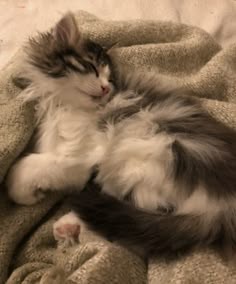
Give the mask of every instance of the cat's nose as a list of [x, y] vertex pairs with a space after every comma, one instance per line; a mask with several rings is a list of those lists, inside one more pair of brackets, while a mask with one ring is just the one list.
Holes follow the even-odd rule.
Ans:
[[103, 95], [105, 95], [109, 93], [110, 91], [110, 87], [108, 86], [101, 86], [102, 91]]

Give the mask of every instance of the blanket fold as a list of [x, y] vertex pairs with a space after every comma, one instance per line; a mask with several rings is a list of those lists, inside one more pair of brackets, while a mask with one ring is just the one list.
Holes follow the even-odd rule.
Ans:
[[[15, 205], [8, 200], [3, 182], [0, 189], [0, 284], [37, 283], [43, 284], [76, 283], [84, 284], [107, 283], [129, 283], [136, 284], [149, 283], [153, 284], [180, 283], [203, 284], [208, 283], [221, 284], [225, 283], [230, 284], [236, 283], [236, 272], [234, 268], [224, 262], [217, 253], [209, 250], [198, 250], [180, 259], [168, 263], [162, 259], [150, 259], [147, 267], [142, 259], [118, 245], [109, 243], [89, 231], [85, 231], [80, 243], [72, 248], [65, 248], [55, 243], [52, 233], [52, 223], [69, 209], [64, 204], [64, 197], [58, 194], [49, 194], [43, 202], [34, 206], [27, 207]], [[81, 11], [76, 14], [77, 23], [82, 32], [104, 46], [119, 42], [113, 54], [115, 64], [127, 69], [131, 72], [136, 70], [144, 72], [155, 70], [160, 73], [175, 78], [190, 94], [200, 98], [205, 109], [217, 119], [236, 129], [236, 43], [223, 49], [205, 32], [197, 28], [185, 25], [168, 22], [148, 21], [103, 21], [88, 13]], [[19, 52], [5, 69], [0, 72], [0, 181], [2, 182], [9, 168], [27, 145], [34, 131], [34, 108], [33, 104], [22, 105], [21, 101], [17, 96], [21, 91], [13, 84], [12, 80], [21, 69], [21, 52]]]

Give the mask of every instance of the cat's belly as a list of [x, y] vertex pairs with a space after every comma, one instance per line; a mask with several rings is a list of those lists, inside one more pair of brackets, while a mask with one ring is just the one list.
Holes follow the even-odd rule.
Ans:
[[124, 129], [121, 127], [114, 136], [112, 142], [107, 150], [100, 166], [97, 178], [98, 183], [102, 186], [103, 191], [120, 199], [130, 196], [137, 206], [143, 208], [150, 210], [155, 210], [160, 206], [165, 206], [170, 203], [175, 199], [175, 190], [171, 179], [170, 168], [172, 158], [172, 154], [169, 146], [172, 141], [170, 137], [163, 133], [153, 135], [152, 130], [149, 129], [147, 125], [142, 125], [142, 122], [136, 121], [127, 121]]
[[153, 211], [159, 210], [159, 208], [171, 208], [180, 214], [203, 214], [209, 211], [213, 215], [217, 213], [222, 207], [218, 200], [214, 200], [207, 195], [205, 189], [201, 186], [195, 189], [192, 195], [188, 194], [189, 190], [175, 181], [173, 174], [174, 157], [171, 146], [175, 137], [170, 136], [164, 132], [153, 132], [154, 126], [148, 121], [135, 119], [125, 120], [125, 128], [124, 124], [115, 131], [111, 142], [99, 167], [99, 172], [97, 177], [97, 181], [101, 186], [103, 191], [119, 199], [131, 199], [137, 207]]

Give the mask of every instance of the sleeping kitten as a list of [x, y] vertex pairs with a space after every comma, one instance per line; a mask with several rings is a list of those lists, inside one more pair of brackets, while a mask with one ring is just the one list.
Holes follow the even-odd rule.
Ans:
[[22, 93], [23, 101], [38, 100], [36, 116], [39, 123], [36, 143], [33, 152], [15, 163], [9, 173], [6, 181], [8, 188], [9, 196], [17, 203], [30, 205], [36, 203], [45, 196], [45, 190], [59, 190], [69, 187], [75, 186], [82, 189], [90, 176], [93, 168], [103, 156], [104, 148], [103, 135], [95, 131], [101, 106], [108, 100], [113, 90], [111, 66], [111, 62], [109, 57], [101, 46], [87, 39], [82, 38], [73, 16], [69, 14], [62, 18], [51, 32], [42, 34], [35, 39], [31, 39], [25, 49], [26, 57], [23, 75], [27, 80], [18, 80], [18, 85], [22, 82], [29, 85]]
[[[38, 116], [41, 120], [36, 153], [19, 160], [10, 172], [8, 178], [9, 195], [17, 202], [30, 205], [41, 198], [42, 190], [51, 189], [60, 190], [74, 186], [78, 190], [71, 194], [73, 211], [59, 219], [54, 226], [55, 238], [73, 243], [79, 239], [80, 223], [78, 216], [93, 229], [104, 236], [130, 247], [141, 249], [149, 256], [186, 250], [191, 247], [200, 244], [211, 244], [219, 242], [233, 248], [236, 241], [235, 229], [236, 225], [235, 207], [236, 203], [236, 136], [233, 131], [215, 120], [205, 113], [198, 102], [182, 92], [165, 78], [154, 74], [139, 74], [125, 75], [116, 82], [117, 88], [112, 96], [106, 90], [113, 88], [109, 82], [111, 72], [109, 56], [96, 43], [96, 52], [88, 48], [91, 44], [83, 39], [77, 28], [72, 15], [67, 15], [57, 25], [53, 33], [41, 35], [40, 39], [31, 41], [28, 52], [29, 64], [27, 76], [32, 82], [25, 92], [26, 99], [39, 98]], [[101, 193], [92, 187], [80, 192], [89, 178], [95, 166], [98, 171], [95, 181], [101, 188]], [[100, 53], [105, 62], [100, 64]]]

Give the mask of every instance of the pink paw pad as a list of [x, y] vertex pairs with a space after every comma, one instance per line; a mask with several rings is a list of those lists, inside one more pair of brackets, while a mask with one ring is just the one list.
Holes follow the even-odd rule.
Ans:
[[54, 223], [53, 228], [53, 233], [55, 240], [59, 241], [60, 243], [64, 243], [69, 245], [73, 245], [77, 243], [79, 243], [79, 237], [81, 230], [80, 221], [78, 217], [75, 213], [71, 212], [63, 216], [57, 221]]
[[64, 237], [69, 237], [74, 239], [78, 238], [78, 237], [80, 233], [80, 226], [76, 224], [64, 224], [61, 226], [56, 228], [56, 230], [59, 236]]

